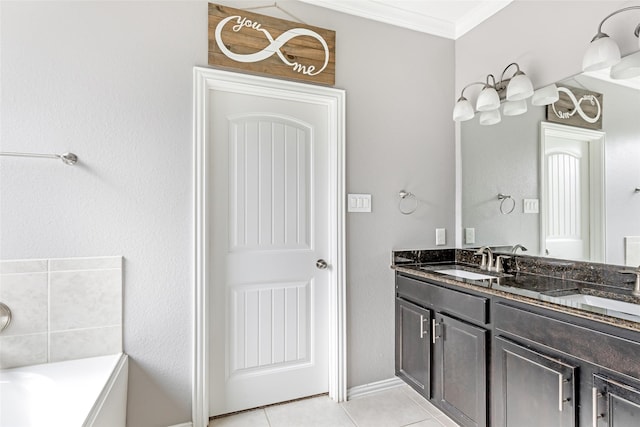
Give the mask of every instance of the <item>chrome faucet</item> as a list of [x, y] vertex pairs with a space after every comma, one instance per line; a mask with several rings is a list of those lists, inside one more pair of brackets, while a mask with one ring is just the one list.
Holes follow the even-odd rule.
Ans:
[[477, 255], [482, 255], [482, 259], [479, 268], [483, 270], [491, 271], [493, 268], [493, 253], [491, 249], [487, 246], [483, 246], [474, 253]]
[[632, 295], [636, 297], [640, 297], [640, 266], [638, 266], [638, 268], [634, 270], [623, 270], [619, 271], [620, 273], [627, 274], [636, 274], [636, 278], [634, 286], [634, 288], [631, 293], [632, 293]]
[[520, 244], [517, 244], [513, 246], [511, 250], [511, 253], [514, 254], [516, 253], [518, 249], [520, 249], [524, 252], [527, 251], [527, 248]]

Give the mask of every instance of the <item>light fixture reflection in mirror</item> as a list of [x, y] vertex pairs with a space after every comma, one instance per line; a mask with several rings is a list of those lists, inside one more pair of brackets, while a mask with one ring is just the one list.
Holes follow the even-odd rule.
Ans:
[[629, 55], [623, 59], [617, 64], [611, 67], [610, 77], [614, 79], [628, 79], [640, 76], [640, 55]]
[[542, 106], [552, 104], [559, 99], [559, 94], [558, 89], [556, 83], [543, 87], [535, 91], [532, 97], [531, 102], [532, 106]]
[[501, 120], [501, 116], [499, 110], [495, 110], [482, 112], [479, 119], [479, 124], [484, 126], [498, 124]]
[[506, 116], [514, 116], [526, 113], [527, 111], [527, 103], [525, 99], [517, 101], [506, 101], [503, 106], [503, 114]]

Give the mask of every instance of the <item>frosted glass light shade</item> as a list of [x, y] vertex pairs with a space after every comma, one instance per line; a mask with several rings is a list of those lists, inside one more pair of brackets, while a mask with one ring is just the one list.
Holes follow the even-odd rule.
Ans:
[[453, 112], [453, 120], [457, 122], [470, 120], [474, 117], [475, 113], [472, 105], [470, 101], [463, 97], [461, 97], [456, 103]]
[[610, 77], [614, 79], [627, 79], [635, 77], [640, 76], [640, 52], [639, 52], [629, 55], [624, 58], [619, 62], [612, 67], [610, 73]]
[[619, 62], [621, 58], [621, 54], [618, 45], [609, 37], [603, 34], [603, 36], [591, 42], [583, 58], [583, 71], [594, 71], [606, 68]]
[[526, 98], [518, 101], [508, 101], [504, 103], [503, 108], [503, 114], [506, 116], [515, 116], [523, 114], [527, 112], [527, 105]]
[[549, 105], [555, 103], [559, 98], [559, 93], [556, 84], [552, 84], [547, 86], [537, 89], [534, 93], [531, 100], [531, 104], [535, 106]]
[[534, 92], [532, 83], [530, 79], [522, 72], [518, 72], [509, 82], [506, 93], [506, 99], [509, 101], [517, 101], [522, 100], [528, 98], [532, 96]]
[[493, 125], [499, 123], [501, 120], [501, 116], [498, 108], [494, 110], [482, 112], [480, 115], [479, 122], [480, 125]]
[[486, 111], [497, 110], [500, 106], [500, 99], [498, 94], [496, 90], [492, 87], [486, 86], [480, 93], [477, 99], [476, 104], [476, 109], [481, 112]]

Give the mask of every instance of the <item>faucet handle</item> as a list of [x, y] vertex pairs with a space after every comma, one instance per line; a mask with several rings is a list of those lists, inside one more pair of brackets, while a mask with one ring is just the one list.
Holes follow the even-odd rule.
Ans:
[[496, 258], [495, 272], [504, 272], [504, 269], [503, 260], [511, 258], [510, 256], [503, 255], [498, 255]]
[[485, 253], [481, 253], [482, 257], [480, 266], [479, 267], [480, 269], [485, 270], [487, 269], [487, 257]]

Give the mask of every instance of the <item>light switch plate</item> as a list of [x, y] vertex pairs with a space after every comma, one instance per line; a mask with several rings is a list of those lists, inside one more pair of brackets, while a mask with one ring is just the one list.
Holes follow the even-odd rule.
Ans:
[[437, 228], [436, 231], [436, 245], [438, 246], [445, 245], [446, 243], [446, 229], [442, 228]]
[[523, 209], [524, 213], [539, 213], [539, 200], [537, 199], [524, 199], [523, 202]]
[[475, 242], [475, 228], [465, 228], [465, 235], [464, 233], [465, 239], [465, 244], [474, 244]]
[[371, 212], [371, 194], [348, 194], [348, 212]]

